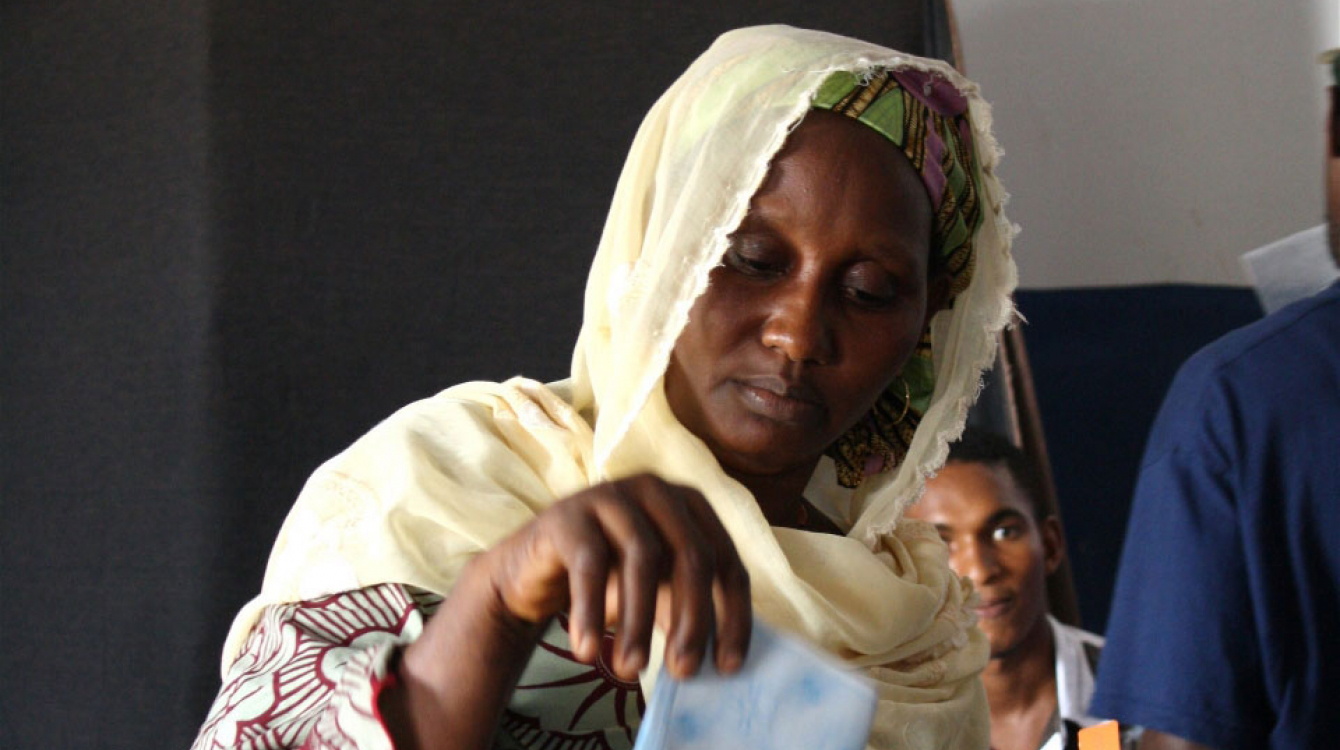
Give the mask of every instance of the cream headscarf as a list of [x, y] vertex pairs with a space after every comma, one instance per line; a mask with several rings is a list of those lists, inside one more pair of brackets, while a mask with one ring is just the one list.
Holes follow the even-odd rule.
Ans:
[[[402, 409], [313, 473], [274, 544], [261, 594], [238, 614], [224, 648], [224, 670], [230, 665], [263, 607], [394, 581], [447, 594], [464, 565], [558, 500], [596, 482], [645, 470], [701, 490], [738, 546], [750, 575], [758, 616], [868, 670], [881, 699], [870, 742], [876, 748], [985, 748], [989, 734], [984, 694], [977, 676], [987, 661], [987, 647], [965, 603], [970, 589], [948, 569], [946, 549], [930, 527], [899, 517], [943, 460], [995, 354], [995, 335], [1011, 316], [1015, 269], [1007, 251], [1013, 230], [1000, 211], [1005, 195], [994, 175], [998, 154], [988, 107], [972, 84], [942, 62], [916, 58], [848, 38], [779, 26], [735, 30], [720, 37], [656, 103], [638, 131], [620, 179], [587, 285], [584, 318], [569, 380], [548, 384], [518, 378], [502, 383], [467, 383]], [[830, 72], [841, 70], [863, 73], [875, 68], [917, 68], [947, 79], [967, 96], [986, 215], [976, 237], [976, 266], [970, 286], [933, 320], [935, 392], [902, 465], [846, 491], [835, 482], [832, 461], [824, 458], [805, 495], [851, 531], [844, 537], [770, 527], [748, 490], [725, 475], [706, 446], [674, 420], [661, 386], [671, 349], [770, 163]]]

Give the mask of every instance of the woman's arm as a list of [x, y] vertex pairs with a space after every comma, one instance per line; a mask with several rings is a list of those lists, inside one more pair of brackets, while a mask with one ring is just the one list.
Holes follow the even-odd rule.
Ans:
[[289, 748], [482, 748], [490, 747], [502, 712], [549, 619], [566, 609], [573, 654], [580, 662], [594, 662], [607, 625], [617, 630], [612, 669], [630, 680], [647, 661], [652, 624], [659, 619], [667, 633], [666, 666], [678, 677], [693, 673], [706, 655], [709, 634], [716, 632], [714, 658], [719, 669], [730, 673], [743, 662], [751, 624], [748, 577], [726, 533], [700, 494], [647, 475], [593, 487], [557, 504], [465, 568], [447, 600], [399, 584], [384, 584], [315, 600], [266, 608], [230, 671], [194, 746], [198, 749], [245, 747], [278, 750]]
[[379, 702], [382, 720], [397, 750], [418, 750], [422, 748], [490, 748], [503, 708], [534, 648], [544, 623], [525, 622], [509, 614], [495, 595], [486, 575], [479, 570], [482, 559], [476, 559], [466, 570], [420, 640], [404, 654], [396, 670], [398, 678], [381, 691]]
[[592, 487], [559, 503], [470, 564], [420, 639], [406, 649], [398, 667], [399, 680], [381, 693], [382, 717], [399, 750], [480, 749], [490, 747], [500, 714], [547, 620], [567, 609], [572, 650], [580, 661], [594, 662], [607, 622], [617, 632], [612, 668], [629, 680], [647, 663], [653, 624], [658, 616], [667, 624], [666, 666], [679, 678], [695, 673], [705, 655], [710, 633], [716, 633], [714, 658], [719, 669], [731, 673], [743, 663], [752, 621], [748, 576], [726, 532], [700, 493], [644, 475]]

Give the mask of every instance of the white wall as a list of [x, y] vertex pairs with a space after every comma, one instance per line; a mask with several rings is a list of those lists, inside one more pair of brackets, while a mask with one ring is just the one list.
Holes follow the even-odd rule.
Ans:
[[1321, 222], [1324, 92], [1329, 72], [1315, 61], [1319, 50], [1340, 45], [1340, 18], [1336, 0], [954, 0], [967, 71], [994, 106], [996, 132], [1007, 153], [999, 174], [1012, 195], [1009, 216], [1024, 228], [1015, 247], [1024, 288], [1038, 288], [1172, 282], [1246, 285], [1238, 258], [1243, 252]]

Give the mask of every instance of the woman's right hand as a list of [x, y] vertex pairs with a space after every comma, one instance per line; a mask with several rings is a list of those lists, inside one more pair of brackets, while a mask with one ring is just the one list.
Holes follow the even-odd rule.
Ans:
[[398, 748], [490, 747], [500, 713], [532, 652], [544, 624], [561, 610], [569, 613], [569, 635], [575, 657], [588, 664], [596, 660], [607, 624], [616, 632], [612, 670], [630, 680], [647, 662], [653, 625], [659, 621], [666, 633], [665, 664], [672, 675], [682, 678], [696, 673], [712, 641], [717, 669], [728, 674], [743, 665], [753, 621], [748, 576], [730, 538], [705, 499], [695, 490], [645, 474], [589, 487], [557, 503], [469, 564], [419, 639], [405, 649], [398, 667], [399, 683], [381, 694], [383, 719]]
[[542, 623], [564, 608], [569, 612], [569, 636], [575, 655], [584, 662], [594, 661], [607, 623], [615, 630], [614, 671], [630, 680], [647, 662], [652, 626], [658, 621], [666, 625], [666, 665], [674, 676], [684, 678], [698, 671], [710, 639], [715, 642], [715, 664], [724, 673], [734, 672], [744, 662], [751, 626], [751, 605], [748, 576], [730, 538], [703, 495], [690, 488], [668, 483], [653, 475], [644, 474], [590, 487], [556, 504], [478, 560], [507, 614], [528, 623]]

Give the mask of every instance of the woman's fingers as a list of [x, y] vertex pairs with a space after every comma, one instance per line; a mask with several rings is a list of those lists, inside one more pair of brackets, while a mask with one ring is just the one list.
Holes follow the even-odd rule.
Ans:
[[604, 632], [605, 612], [605, 588], [610, 569], [611, 549], [604, 529], [593, 515], [578, 507], [559, 509], [557, 516], [545, 530], [553, 548], [561, 559], [565, 568], [569, 595], [569, 637], [574, 654], [581, 660], [588, 662], [596, 658]]
[[[696, 672], [706, 654], [710, 637], [717, 632], [714, 660], [721, 671], [732, 672], [743, 662], [752, 625], [748, 577], [731, 540], [705, 499], [696, 490], [667, 483], [653, 475], [642, 475], [592, 487], [551, 508], [536, 521], [512, 548], [505, 596], [514, 615], [536, 622], [561, 609], [566, 594], [572, 651], [582, 662], [596, 659], [606, 623], [613, 621], [617, 634], [612, 667], [622, 676], [631, 677], [647, 663], [652, 628], [658, 618], [668, 621], [666, 663], [672, 675], [683, 678]], [[607, 611], [606, 592], [616, 593], [615, 613]], [[657, 597], [669, 589], [668, 614]]]
[[731, 674], [742, 666], [746, 655], [752, 629], [752, 601], [748, 574], [725, 528], [700, 493], [685, 489], [685, 504], [705, 531], [714, 548], [716, 563], [716, 573], [713, 586], [713, 597], [716, 620], [715, 661], [719, 671]]
[[695, 673], [702, 662], [714, 624], [713, 590], [717, 559], [716, 546], [711, 539], [712, 531], [704, 528], [687, 504], [689, 497], [697, 495], [696, 491], [666, 483], [654, 477], [635, 477], [644, 509], [655, 522], [667, 545], [673, 552], [669, 567], [672, 596], [672, 621], [667, 637], [666, 663], [673, 675], [683, 678]]
[[613, 577], [617, 588], [617, 633], [612, 667], [619, 675], [631, 678], [645, 665], [655, 616], [657, 591], [663, 562], [667, 554], [661, 535], [638, 503], [616, 487], [615, 494], [594, 501], [592, 507], [618, 557], [618, 568]]

